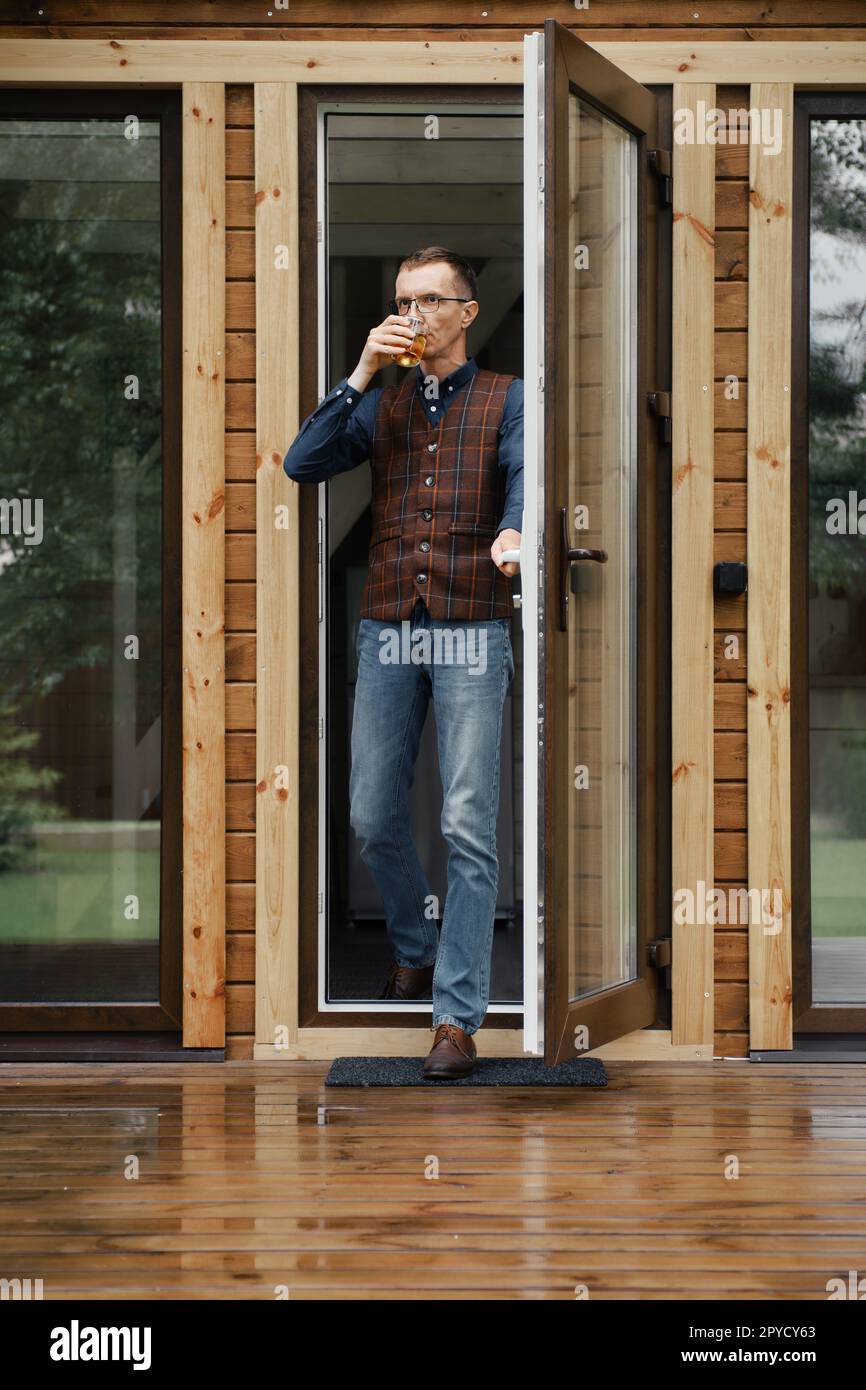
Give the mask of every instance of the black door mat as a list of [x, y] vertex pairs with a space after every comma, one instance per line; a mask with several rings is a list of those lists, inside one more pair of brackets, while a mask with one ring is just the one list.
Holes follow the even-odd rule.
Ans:
[[516, 1086], [523, 1087], [553, 1086], [558, 1087], [591, 1086], [602, 1087], [607, 1085], [608, 1077], [601, 1062], [595, 1058], [573, 1059], [549, 1067], [542, 1058], [480, 1058], [474, 1071], [465, 1077], [436, 1080], [424, 1078], [422, 1072], [425, 1057], [355, 1057], [335, 1058], [325, 1079], [325, 1086], [368, 1087]]

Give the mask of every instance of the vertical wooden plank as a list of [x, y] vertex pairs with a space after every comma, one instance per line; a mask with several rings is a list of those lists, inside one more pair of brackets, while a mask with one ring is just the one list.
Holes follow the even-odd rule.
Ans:
[[[672, 571], [672, 879], [673, 891], [688, 890], [698, 910], [688, 916], [701, 917], [701, 882], [708, 893], [713, 884], [713, 484], [714, 370], [715, 146], [693, 138], [673, 149]], [[704, 921], [676, 922], [672, 917], [672, 1044], [713, 1043], [713, 927]], [[715, 86], [710, 84], [674, 84], [672, 99], [675, 113], [691, 110], [697, 126], [697, 103], [711, 110], [715, 103]]]
[[183, 508], [182, 531], [183, 600], [183, 1043], [188, 1047], [223, 1046], [225, 1038], [225, 791], [224, 518], [225, 490], [224, 442], [225, 278], [225, 103], [223, 84], [191, 82], [183, 85], [183, 371]]
[[283, 1047], [297, 1039], [298, 1012], [299, 840], [299, 486], [287, 478], [282, 466], [285, 451], [298, 428], [298, 365], [297, 86], [289, 83], [255, 84], [256, 292], [256, 432], [257, 695], [256, 740], [256, 1047]]
[[787, 1050], [792, 1046], [790, 748], [790, 420], [793, 88], [790, 84], [762, 83], [751, 86], [749, 107], [755, 112], [782, 112], [782, 150], [774, 154], [753, 139], [750, 148], [747, 497], [748, 517], [747, 552], [749, 573], [747, 647], [748, 735], [748, 888], [766, 893], [770, 917], [776, 893], [781, 904], [781, 931], [753, 909], [749, 926], [750, 1047]]

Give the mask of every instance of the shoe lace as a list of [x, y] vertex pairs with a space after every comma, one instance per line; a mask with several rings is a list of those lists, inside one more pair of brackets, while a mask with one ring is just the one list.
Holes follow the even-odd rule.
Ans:
[[449, 1023], [442, 1023], [437, 1029], [435, 1043], [441, 1041], [444, 1035], [456, 1047], [462, 1050], [455, 1026]]

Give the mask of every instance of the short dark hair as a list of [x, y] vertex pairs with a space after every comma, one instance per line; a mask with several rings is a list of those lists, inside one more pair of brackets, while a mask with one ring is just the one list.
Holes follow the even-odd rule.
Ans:
[[471, 263], [463, 256], [443, 246], [428, 246], [412, 252], [401, 261], [399, 270], [437, 262], [445, 262], [451, 266], [459, 283], [459, 288], [472, 300], [476, 299], [476, 275]]

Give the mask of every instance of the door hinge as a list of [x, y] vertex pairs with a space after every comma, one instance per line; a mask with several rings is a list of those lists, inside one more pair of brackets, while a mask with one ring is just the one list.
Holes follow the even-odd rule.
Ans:
[[323, 739], [324, 733], [324, 717], [319, 715], [318, 728], [318, 736], [320, 740]]
[[661, 205], [668, 206], [672, 205], [672, 187], [671, 152], [664, 149], [649, 149], [648, 154], [649, 167], [659, 180], [660, 184]]
[[317, 221], [316, 226], [316, 235], [317, 243], [321, 243], [323, 239], [323, 226], [321, 221]]
[[321, 915], [324, 911], [324, 892], [320, 890], [318, 893], [318, 913]]
[[660, 938], [648, 943], [648, 963], [655, 968], [663, 968], [671, 965], [671, 954], [672, 938]]
[[659, 426], [658, 438], [661, 444], [671, 444], [672, 435], [671, 398], [670, 392], [664, 391], [649, 392], [647, 398], [649, 407], [657, 418]]

